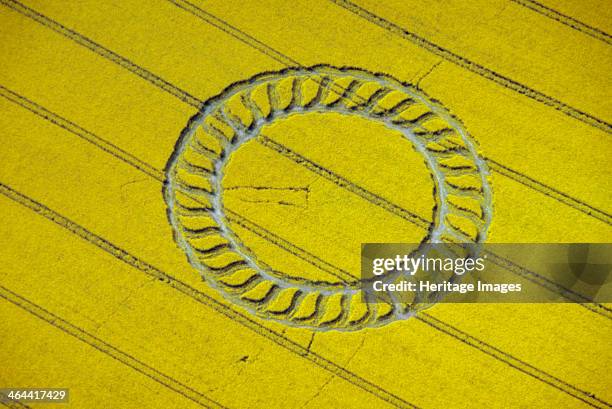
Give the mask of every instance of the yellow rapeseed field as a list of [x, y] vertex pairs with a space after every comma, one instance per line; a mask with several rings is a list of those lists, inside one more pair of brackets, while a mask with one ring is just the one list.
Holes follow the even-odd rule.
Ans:
[[[484, 177], [491, 190], [487, 243], [606, 243], [612, 241], [612, 36], [612, 6], [602, 0], [354, 1], [203, 1], [199, 0], [95, 1], [0, 0], [0, 123], [0, 206], [1, 220], [0, 319], [0, 388], [50, 387], [71, 389], [69, 403], [5, 403], [7, 407], [134, 408], [555, 408], [612, 407], [612, 304], [438, 304], [410, 318], [374, 328], [341, 328], [343, 299], [315, 324], [305, 327], [269, 318], [278, 312], [255, 313], [211, 286], [187, 258], [168, 209], [168, 179], [180, 137], [204, 103], [239, 82], [267, 75], [283, 79], [299, 67], [315, 67], [313, 71], [382, 74], [413, 89], [462, 125], [489, 171]], [[438, 202], [434, 179], [421, 152], [396, 131], [369, 119], [326, 109], [270, 120], [256, 137], [235, 148], [223, 171], [221, 200], [233, 231], [250, 253], [280, 276], [331, 286], [359, 278], [361, 242], [417, 243], [426, 237]], [[291, 81], [264, 98], [255, 112], [268, 104], [307, 106], [307, 85]], [[351, 90], [348, 81], [328, 94], [328, 107]], [[195, 231], [207, 228], [194, 218], [185, 226]], [[196, 210], [210, 203], [187, 198]], [[213, 237], [203, 247], [224, 246]], [[473, 226], [456, 223], [470, 237]], [[232, 262], [208, 259], [206, 266]]]

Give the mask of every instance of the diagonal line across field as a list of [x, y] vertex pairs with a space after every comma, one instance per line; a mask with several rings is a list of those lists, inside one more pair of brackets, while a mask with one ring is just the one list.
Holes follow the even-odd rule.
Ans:
[[[206, 408], [222, 409], [226, 407], [211, 399], [199, 392], [137, 359], [129, 354], [118, 349], [108, 343], [77, 326], [48, 311], [42, 307], [3, 286], [0, 285], [0, 297], [55, 327], [74, 337], [127, 366], [168, 388], [174, 392]], [[5, 193], [4, 186], [0, 185], [0, 192]]]
[[419, 46], [444, 59], [477, 74], [502, 86], [557, 110], [570, 117], [583, 122], [608, 133], [612, 133], [612, 125], [607, 122], [588, 113], [572, 107], [565, 103], [503, 75], [440, 46], [393, 23], [348, 0], [329, 0], [337, 5], [358, 16], [398, 36]]
[[533, 0], [509, 0], [522, 6], [530, 9], [546, 17], [557, 21], [573, 29], [604, 42], [612, 45], [612, 36], [597, 28], [588, 25], [570, 16], [566, 15]]

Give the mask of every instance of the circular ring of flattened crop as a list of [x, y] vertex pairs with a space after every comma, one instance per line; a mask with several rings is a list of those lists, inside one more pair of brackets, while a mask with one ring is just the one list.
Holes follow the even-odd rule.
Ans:
[[381, 123], [405, 136], [425, 159], [435, 185], [436, 206], [432, 223], [417, 217], [410, 221], [429, 231], [423, 242], [445, 242], [478, 243], [484, 241], [491, 216], [491, 196], [486, 165], [477, 152], [475, 144], [458, 121], [438, 103], [430, 100], [420, 91], [388, 76], [355, 69], [341, 69], [325, 66], [318, 66], [262, 74], [229, 87], [218, 96], [208, 100], [184, 130], [168, 163], [164, 193], [176, 241], [186, 253], [191, 264], [199, 270], [205, 279], [228, 299], [262, 317], [309, 328], [351, 330], [381, 325], [413, 315], [420, 307], [414, 304], [406, 305], [395, 303], [364, 303], [358, 280], [335, 284], [284, 277], [259, 261], [230, 228], [229, 221], [256, 232], [257, 227], [222, 205], [222, 181], [226, 163], [236, 149], [254, 137], [264, 144], [272, 142], [259, 134], [262, 127], [278, 119], [308, 113], [335, 113], [360, 116]]

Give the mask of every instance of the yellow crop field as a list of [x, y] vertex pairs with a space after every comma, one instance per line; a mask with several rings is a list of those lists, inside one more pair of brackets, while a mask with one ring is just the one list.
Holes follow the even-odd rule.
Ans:
[[[0, 394], [0, 403], [11, 408], [475, 408], [612, 408], [612, 303], [442, 303], [402, 314], [392, 306], [363, 304], [359, 291], [361, 243], [415, 243], [436, 239], [494, 243], [612, 243], [612, 36], [612, 8], [609, 2], [565, 0], [419, 1], [412, 0], [222, 1], [183, 0], [119, 1], [0, 0], [0, 213], [2, 217], [0, 287], [0, 388], [68, 388], [68, 403], [19, 401]], [[504, 272], [546, 284], [546, 276], [509, 262]], [[572, 293], [554, 286], [562, 298]]]

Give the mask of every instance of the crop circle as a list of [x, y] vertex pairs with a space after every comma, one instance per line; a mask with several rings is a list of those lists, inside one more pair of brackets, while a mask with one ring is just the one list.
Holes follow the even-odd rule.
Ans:
[[183, 132], [167, 165], [164, 194], [168, 207], [168, 214], [177, 242], [186, 253], [190, 263], [200, 271], [205, 279], [228, 299], [262, 317], [315, 329], [334, 329], [351, 330], [381, 325], [410, 316], [429, 304], [364, 303], [359, 283], [326, 285], [306, 280], [286, 280], [274, 273], [246, 247], [232, 230], [228, 221], [241, 222], [240, 216], [224, 208], [222, 182], [225, 166], [233, 152], [243, 144], [260, 136], [261, 127], [279, 119], [307, 113], [338, 113], [344, 115], [356, 115], [380, 123], [401, 133], [425, 159], [435, 185], [436, 206], [433, 222], [415, 218], [414, 223], [429, 231], [420, 249], [425, 252], [426, 242], [444, 242], [477, 243], [484, 241], [491, 216], [491, 195], [485, 163], [478, 154], [474, 142], [461, 125], [447, 110], [415, 88], [387, 76], [357, 69], [341, 69], [325, 66], [311, 68], [290, 69], [258, 75], [246, 81], [233, 84], [218, 96], [207, 101]]

